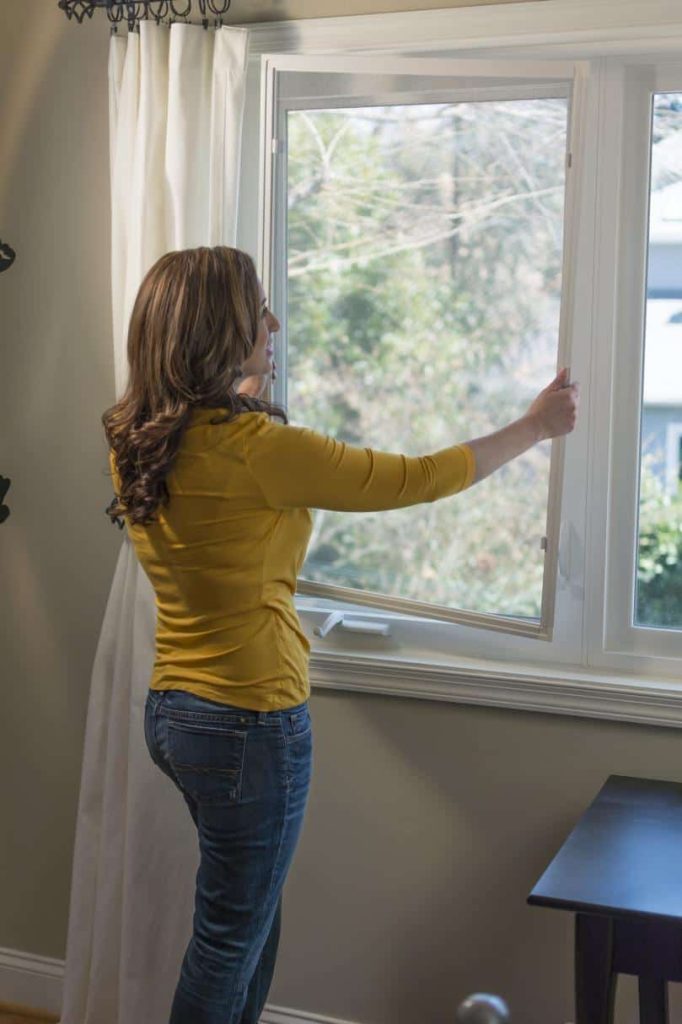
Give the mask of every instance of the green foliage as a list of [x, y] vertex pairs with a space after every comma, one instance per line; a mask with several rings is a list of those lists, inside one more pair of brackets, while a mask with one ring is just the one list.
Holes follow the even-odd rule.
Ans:
[[[564, 100], [443, 104], [421, 109], [405, 107], [296, 112], [289, 115], [288, 247], [289, 407], [291, 418], [352, 444], [412, 455], [426, 454], [497, 429], [518, 416], [555, 373], [562, 242], [566, 105]], [[317, 512], [303, 574], [306, 578], [438, 604], [518, 616], [539, 617], [544, 559], [540, 544], [545, 528], [549, 465], [549, 443], [538, 447], [466, 493], [445, 500], [376, 513]]]
[[676, 495], [667, 494], [652, 470], [653, 456], [644, 456], [642, 468], [640, 490], [640, 525], [637, 582], [636, 623], [642, 625], [677, 628], [682, 628], [682, 493], [679, 487]]

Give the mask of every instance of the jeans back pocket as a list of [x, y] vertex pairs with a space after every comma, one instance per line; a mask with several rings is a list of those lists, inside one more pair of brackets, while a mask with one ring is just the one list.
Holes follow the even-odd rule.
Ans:
[[180, 785], [198, 803], [236, 803], [240, 800], [247, 735], [247, 731], [212, 723], [184, 721], [168, 719], [168, 749], [169, 761]]
[[284, 731], [288, 737], [303, 735], [311, 730], [312, 724], [308, 706], [307, 703], [293, 711], [289, 710], [283, 711], [284, 721]]

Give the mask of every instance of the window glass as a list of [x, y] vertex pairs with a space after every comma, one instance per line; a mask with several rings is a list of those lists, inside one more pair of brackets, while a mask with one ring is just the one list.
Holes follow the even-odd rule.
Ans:
[[[563, 224], [568, 101], [561, 97], [289, 110], [287, 117], [287, 268], [288, 406], [292, 420], [352, 444], [420, 456], [497, 430], [519, 416], [556, 371], [562, 274]], [[545, 441], [463, 494], [409, 508], [371, 513], [314, 512], [314, 529], [301, 578], [495, 615], [540, 619], [551, 444]]]
[[640, 458], [639, 530], [635, 625], [682, 629], [682, 492], [680, 483], [682, 416], [682, 93], [656, 93], [653, 99], [646, 311], [645, 317]]

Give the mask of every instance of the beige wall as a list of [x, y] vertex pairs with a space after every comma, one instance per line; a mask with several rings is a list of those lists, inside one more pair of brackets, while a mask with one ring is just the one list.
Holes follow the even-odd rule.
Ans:
[[[0, 237], [18, 251], [17, 263], [0, 278], [0, 474], [12, 477], [11, 518], [0, 527], [2, 653], [0, 903], [0, 948], [62, 958], [65, 954], [71, 863], [91, 668], [121, 537], [102, 512], [110, 497], [100, 413], [114, 400], [110, 305], [107, 63], [108, 33], [103, 20], [71, 25], [53, 3], [0, 1]], [[559, 1024], [572, 1019], [572, 916], [525, 905], [525, 896], [580, 814], [611, 772], [682, 780], [682, 743], [676, 730], [397, 698], [314, 691], [315, 773], [305, 830], [286, 890], [281, 953], [270, 998], [273, 1004], [369, 1024], [446, 1024], [459, 1000], [476, 989], [498, 992], [508, 998], [518, 1024]], [[290, 17], [322, 13], [320, 2], [255, 3], [264, 16]], [[621, 978], [617, 1010], [622, 1022], [635, 1020], [635, 979]], [[324, 13], [427, 5], [357, 2], [324, 5]], [[679, 986], [671, 986], [672, 1019], [682, 1020]]]
[[114, 400], [110, 288], [110, 235], [106, 63], [108, 32], [101, 26], [71, 26], [54, 3], [0, 1], [0, 237], [18, 252], [15, 264], [0, 276], [0, 473], [13, 481], [7, 499], [12, 514], [0, 528], [0, 643], [2, 675], [0, 726], [0, 947], [64, 958], [71, 864], [91, 666], [121, 538], [102, 512], [110, 498], [100, 415]]
[[450, 2], [434, 3], [430, 0], [247, 0], [234, 0], [225, 21], [243, 23], [366, 14], [472, 6], [496, 3], [516, 3], [522, 0], [476, 0], [472, 3], [468, 0], [450, 0]]

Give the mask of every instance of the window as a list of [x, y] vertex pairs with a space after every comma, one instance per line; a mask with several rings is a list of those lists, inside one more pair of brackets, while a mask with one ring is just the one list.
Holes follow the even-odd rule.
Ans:
[[[418, 454], [490, 432], [517, 415], [520, 402], [529, 403], [555, 373], [559, 335], [568, 100], [563, 98], [480, 100], [288, 110], [287, 115], [287, 316], [289, 404], [303, 423], [353, 444]], [[301, 578], [401, 599], [541, 623], [551, 446], [540, 445], [456, 500], [362, 515], [320, 510]]]
[[[294, 420], [351, 443], [417, 455], [488, 433], [519, 415], [555, 373], [559, 349], [566, 348], [564, 325], [570, 300], [570, 248], [564, 234], [570, 144], [570, 106], [576, 68], [571, 64], [504, 64], [466, 61], [372, 61], [372, 70], [358, 58], [332, 66], [298, 58], [273, 60], [271, 147], [279, 154], [271, 178], [273, 263], [269, 288], [284, 316], [286, 404]], [[299, 593], [521, 635], [552, 637], [560, 481], [558, 446], [547, 441], [457, 499], [368, 514], [316, 510], [314, 531], [299, 581]]]
[[[682, 415], [682, 325], [674, 319], [682, 292], [682, 92], [654, 92], [652, 99], [649, 190], [648, 259], [647, 297], [645, 317], [639, 512], [639, 548], [635, 618], [635, 625], [682, 629], [682, 500], [679, 493], [682, 427], [678, 421]], [[665, 465], [665, 478], [659, 470]]]
[[626, 65], [610, 62], [609, 89], [622, 95], [619, 156], [620, 167], [611, 166], [620, 181], [618, 214], [620, 240], [614, 255], [616, 300], [612, 419], [613, 451], [610, 475], [608, 556], [604, 598], [606, 610], [603, 656], [610, 661], [627, 656], [628, 665], [645, 665], [655, 658], [657, 672], [678, 673], [676, 658], [682, 657], [682, 591], [678, 577], [682, 543], [679, 484], [682, 407], [682, 328], [675, 321], [682, 293], [682, 269], [678, 258], [682, 241], [682, 71], [673, 65]]
[[[275, 395], [295, 421], [353, 443], [417, 455], [494, 430], [520, 414], [561, 364], [581, 383], [582, 409], [577, 429], [567, 441], [547, 442], [466, 493], [437, 503], [377, 514], [314, 512], [314, 532], [297, 590], [298, 613], [311, 634], [333, 612], [347, 613], [347, 628], [328, 631], [316, 649], [473, 667], [496, 660], [551, 679], [566, 670], [678, 677], [682, 666], [682, 617], [663, 624], [653, 613], [643, 574], [652, 564], [652, 499], [667, 510], [677, 501], [682, 453], [682, 396], [663, 394], [678, 384], [665, 348], [682, 329], [682, 239], [676, 237], [676, 193], [682, 65], [676, 59], [629, 52], [605, 57], [594, 42], [589, 52], [565, 46], [551, 59], [508, 59], [513, 48], [476, 58], [264, 57], [260, 269], [285, 331]], [[655, 527], [669, 534], [664, 557], [682, 561], [682, 520], [661, 516]], [[672, 608], [670, 582], [658, 604]], [[446, 381], [447, 358], [455, 360], [457, 373]], [[388, 628], [362, 637], [364, 624]]]

